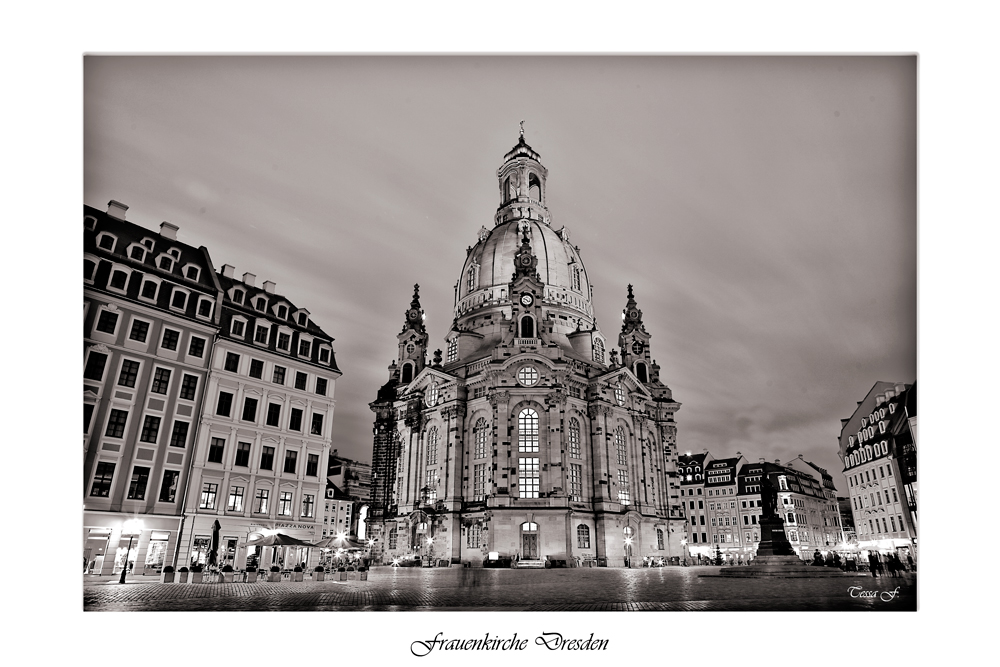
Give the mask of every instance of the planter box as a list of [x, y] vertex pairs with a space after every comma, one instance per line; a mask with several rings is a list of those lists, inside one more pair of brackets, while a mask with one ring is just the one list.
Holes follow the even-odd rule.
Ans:
[[359, 577], [361, 581], [367, 581], [368, 579], [368, 572], [367, 570], [359, 573]]
[[188, 583], [190, 572], [177, 572], [177, 581], [180, 583]]
[[247, 571], [246, 574], [246, 579], [247, 583], [256, 583], [258, 576], [258, 572], [254, 571], [251, 572]]
[[305, 573], [299, 572], [293, 572], [291, 576], [293, 582], [302, 582], [303, 580], [303, 574]]
[[221, 583], [233, 583], [235, 572], [222, 572], [221, 575]]
[[339, 579], [342, 581], [347, 580], [347, 573], [348, 572], [344, 571], [343, 572], [339, 572]]
[[174, 583], [176, 572], [161, 572], [161, 583]]
[[267, 582], [281, 582], [281, 572], [268, 572]]
[[313, 572], [313, 580], [316, 581], [324, 581], [325, 579], [325, 572], [323, 571]]
[[204, 572], [191, 572], [191, 583], [203, 583]]

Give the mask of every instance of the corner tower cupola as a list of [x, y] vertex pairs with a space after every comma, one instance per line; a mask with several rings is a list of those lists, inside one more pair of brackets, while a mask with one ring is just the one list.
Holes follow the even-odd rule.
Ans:
[[630, 283], [628, 287], [628, 300], [622, 314], [623, 323], [619, 339], [619, 344], [623, 366], [631, 369], [638, 379], [644, 383], [649, 383], [653, 377], [649, 346], [650, 335], [646, 332], [642, 319], [642, 312], [638, 307], [633, 294], [633, 287]]
[[540, 155], [525, 142], [523, 124], [522, 120], [519, 141], [504, 157], [504, 162], [497, 172], [500, 189], [500, 204], [495, 217], [495, 226], [512, 220], [527, 219], [539, 221], [547, 225], [551, 222], [546, 205], [546, 186], [547, 170], [540, 162]]
[[405, 322], [402, 330], [397, 336], [399, 343], [398, 359], [399, 381], [402, 385], [408, 383], [426, 366], [426, 356], [428, 344], [428, 336], [424, 322], [425, 314], [420, 304], [419, 297], [419, 285], [415, 283], [413, 296], [409, 308], [405, 313]]

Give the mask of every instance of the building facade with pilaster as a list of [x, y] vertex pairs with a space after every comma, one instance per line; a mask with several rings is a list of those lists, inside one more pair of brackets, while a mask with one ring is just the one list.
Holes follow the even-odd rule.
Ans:
[[594, 319], [590, 277], [566, 227], [554, 230], [546, 203], [547, 171], [522, 135], [497, 172], [500, 203], [490, 229], [482, 227], [469, 247], [454, 292], [454, 320], [441, 351], [428, 363], [428, 338], [417, 288], [406, 312], [389, 378], [371, 406], [375, 414], [372, 472], [372, 517], [377, 531], [374, 554], [384, 562], [411, 556], [434, 562], [482, 564], [489, 554], [518, 559], [521, 565], [604, 563], [619, 567], [641, 563], [643, 557], [666, 558], [680, 555], [684, 529], [677, 479], [675, 415], [680, 406], [660, 378], [637, 301], [629, 285], [617, 349]]

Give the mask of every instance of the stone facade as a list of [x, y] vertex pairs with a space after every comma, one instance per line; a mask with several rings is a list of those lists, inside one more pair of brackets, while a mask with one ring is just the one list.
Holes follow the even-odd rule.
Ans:
[[497, 172], [501, 199], [492, 230], [480, 229], [476, 244], [469, 248], [455, 292], [455, 319], [446, 339], [446, 354], [438, 350], [427, 364], [428, 340], [417, 288], [398, 336], [398, 357], [371, 407], [375, 415], [372, 478], [373, 555], [384, 562], [411, 556], [431, 562], [482, 564], [490, 552], [528, 562], [561, 561], [571, 566], [592, 561], [613, 566], [634, 565], [645, 557], [681, 557], [684, 532], [676, 473], [676, 413], [680, 406], [660, 379], [638, 305], [630, 285], [617, 350], [610, 348], [594, 317], [588, 274], [566, 228], [552, 230], [545, 197], [547, 171], [522, 136]]

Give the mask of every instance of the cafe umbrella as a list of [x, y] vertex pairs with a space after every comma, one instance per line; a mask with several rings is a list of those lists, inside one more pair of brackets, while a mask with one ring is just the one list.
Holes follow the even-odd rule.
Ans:
[[314, 544], [280, 533], [273, 533], [268, 535], [246, 541], [246, 546], [273, 547], [284, 547], [288, 546], [305, 547], [314, 547]]
[[209, 567], [218, 565], [218, 551], [219, 547], [221, 526], [218, 520], [215, 520], [212, 527], [211, 546], [208, 558], [208, 563]]

